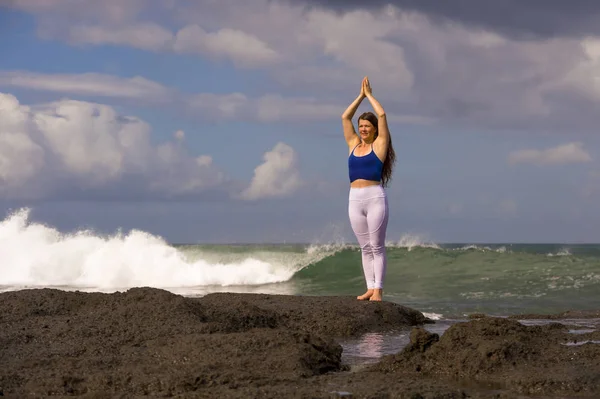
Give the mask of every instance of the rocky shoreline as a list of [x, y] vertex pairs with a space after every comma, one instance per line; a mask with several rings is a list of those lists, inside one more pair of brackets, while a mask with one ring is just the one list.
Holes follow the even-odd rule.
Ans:
[[[96, 398], [113, 397], [327, 398], [541, 398], [600, 397], [600, 343], [600, 332], [584, 330], [574, 333], [574, 327], [552, 321], [544, 325], [526, 326], [512, 318], [498, 318], [479, 315], [453, 325], [441, 336], [427, 332], [427, 325], [434, 322], [416, 310], [388, 302], [377, 303], [356, 301], [355, 297], [326, 297], [217, 293], [200, 298], [187, 298], [158, 289], [136, 288], [126, 292], [109, 294], [73, 292], [47, 289], [0, 293], [0, 394], [8, 397], [79, 396]], [[360, 370], [352, 370], [342, 362], [342, 349], [338, 340], [368, 333], [410, 330], [410, 345]], [[554, 320], [599, 318], [600, 312], [572, 312], [561, 315], [527, 315], [528, 319], [542, 318]]]

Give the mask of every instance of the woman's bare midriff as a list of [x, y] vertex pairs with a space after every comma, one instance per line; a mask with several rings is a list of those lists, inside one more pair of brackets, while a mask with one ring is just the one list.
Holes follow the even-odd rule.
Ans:
[[361, 179], [354, 180], [350, 185], [351, 188], [362, 188], [370, 186], [379, 185], [381, 184], [381, 182]]

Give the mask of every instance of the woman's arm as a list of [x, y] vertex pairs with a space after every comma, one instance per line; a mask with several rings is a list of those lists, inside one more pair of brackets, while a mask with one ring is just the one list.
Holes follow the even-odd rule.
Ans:
[[380, 139], [386, 146], [385, 150], [387, 151], [387, 144], [389, 141], [390, 136], [389, 129], [387, 122], [385, 111], [379, 102], [374, 98], [368, 77], [363, 83], [365, 95], [369, 101], [373, 108], [378, 118], [378, 137], [376, 141]]
[[361, 91], [359, 95], [348, 107], [342, 115], [342, 121], [344, 136], [347, 143], [349, 147], [354, 147], [359, 143], [359, 139], [353, 126], [352, 119], [356, 111], [361, 103], [365, 97], [364, 88], [364, 82], [361, 87]]

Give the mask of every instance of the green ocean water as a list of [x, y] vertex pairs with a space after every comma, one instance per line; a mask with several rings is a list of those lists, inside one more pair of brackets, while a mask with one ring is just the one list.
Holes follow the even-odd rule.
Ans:
[[[588, 310], [600, 308], [600, 245], [532, 244], [439, 244], [400, 246], [391, 244], [387, 248], [388, 264], [384, 291], [385, 299], [415, 308], [442, 318], [462, 318], [469, 313], [480, 312], [497, 315], [507, 315], [527, 313], [555, 313], [567, 310]], [[309, 245], [221, 245], [217, 246], [179, 246], [189, 259], [200, 258], [214, 263], [231, 264], [249, 259], [269, 264], [274, 269], [291, 271], [289, 277], [276, 283], [199, 288], [197, 293], [189, 292], [190, 295], [200, 295], [215, 290], [224, 291], [277, 293], [299, 295], [355, 295], [363, 293], [365, 288], [359, 248], [352, 245], [313, 246]]]

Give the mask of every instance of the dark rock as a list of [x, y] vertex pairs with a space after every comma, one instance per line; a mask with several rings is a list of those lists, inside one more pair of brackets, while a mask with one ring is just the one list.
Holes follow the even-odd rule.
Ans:
[[512, 315], [507, 318], [520, 320], [529, 319], [547, 319], [551, 320], [564, 319], [596, 319], [600, 318], [600, 310], [572, 310], [554, 314], [528, 314]]
[[488, 317], [484, 314], [480, 313], [473, 313], [468, 316], [469, 319], [478, 319]]
[[434, 343], [439, 341], [439, 335], [437, 334], [431, 333], [422, 328], [413, 328], [410, 335], [410, 342], [409, 346], [404, 351], [411, 352], [424, 352]]
[[391, 303], [367, 304], [348, 298], [333, 297], [328, 298], [258, 295], [216, 294], [199, 299], [186, 298], [161, 290], [137, 287], [124, 293], [111, 294], [70, 292], [48, 289], [19, 291], [0, 294], [0, 365], [0, 384], [5, 392], [19, 396], [40, 392], [50, 395], [114, 394], [139, 395], [175, 395], [218, 387], [235, 389], [287, 383], [345, 369], [341, 362], [342, 347], [330, 337], [357, 334], [373, 329], [382, 330], [397, 328], [425, 320], [419, 312]]
[[[566, 395], [573, 393], [600, 396], [600, 345], [592, 344], [577, 346], [563, 345], [569, 338], [567, 326], [556, 323], [540, 326], [525, 326], [516, 321], [502, 318], [485, 317], [479, 319], [453, 325], [443, 335], [438, 342], [428, 341], [426, 333], [421, 332], [415, 333], [415, 339], [410, 338], [412, 343], [399, 354], [387, 357], [372, 367], [373, 371], [392, 373], [419, 373], [431, 376], [435, 375], [460, 380], [472, 380], [499, 385], [523, 394], [545, 394], [558, 393]], [[421, 342], [431, 342], [426, 348]]]
[[[247, 318], [251, 314], [253, 320], [259, 319], [264, 320], [265, 326], [274, 327], [278, 326], [294, 329], [301, 329], [314, 333], [320, 333], [336, 337], [356, 336], [368, 332], [381, 332], [424, 324], [430, 322], [422, 313], [410, 308], [390, 302], [379, 302], [357, 301], [355, 297], [321, 296], [297, 296], [254, 294], [214, 293], [203, 297], [200, 301], [205, 307], [210, 309], [211, 318], [218, 321], [222, 325], [228, 325], [234, 321], [240, 320], [239, 312]], [[270, 319], [268, 315], [275, 315], [276, 320]], [[227, 306], [222, 305], [227, 302]]]
[[[574, 339], [585, 341], [597, 338], [597, 331], [573, 336], [561, 323], [528, 328], [514, 320], [480, 316], [469, 321], [453, 325], [440, 337], [423, 329], [421, 325], [431, 322], [418, 311], [388, 302], [376, 303], [358, 301], [352, 297], [311, 297], [255, 294], [212, 294], [202, 298], [187, 298], [152, 288], [139, 288], [112, 294], [69, 292], [46, 289], [1, 293], [0, 301], [0, 393], [9, 397], [70, 396], [78, 395], [91, 398], [153, 396], [243, 398], [327, 398], [348, 393], [354, 398], [413, 398], [436, 399], [490, 398], [499, 399], [536, 397], [600, 397], [600, 344], [564, 345]], [[405, 330], [412, 326], [411, 342], [405, 349], [359, 371], [349, 370], [341, 361], [342, 348], [334, 340], [370, 332]]]

